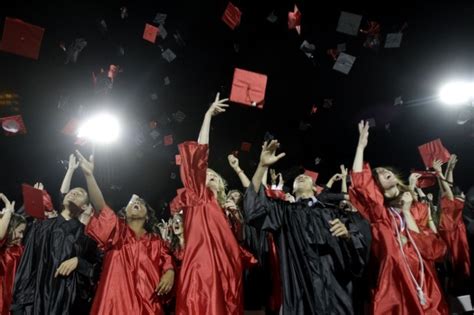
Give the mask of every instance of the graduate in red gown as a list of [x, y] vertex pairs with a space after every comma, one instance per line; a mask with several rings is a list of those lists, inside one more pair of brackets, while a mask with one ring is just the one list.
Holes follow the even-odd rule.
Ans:
[[23, 247], [21, 243], [26, 226], [26, 220], [21, 216], [14, 213], [14, 206], [15, 202], [10, 202], [2, 193], [0, 196], [5, 205], [3, 209], [0, 213], [0, 314], [10, 314], [10, 306], [12, 299], [13, 288], [16, 270], [18, 266], [23, 250]]
[[141, 315], [149, 314], [159, 315], [164, 314], [162, 304], [162, 297], [171, 291], [174, 281], [174, 269], [169, 251], [163, 240], [156, 234], [152, 233], [154, 213], [144, 200], [134, 195], [124, 210], [124, 219], [119, 218], [112, 209], [106, 205], [101, 192], [93, 175], [93, 159], [87, 160], [77, 151], [80, 162], [80, 165], [85, 175], [91, 201], [95, 208], [100, 210], [88, 223], [85, 231], [87, 235], [96, 241], [105, 254], [102, 272], [91, 312], [91, 314], [106, 314], [123, 315], [134, 314]]
[[186, 142], [179, 145], [181, 160], [181, 179], [185, 188], [178, 190], [178, 195], [172, 203], [176, 207], [184, 210], [185, 250], [177, 287], [176, 315], [230, 315], [243, 314], [242, 293], [242, 264], [238, 242], [234, 236], [222, 207], [226, 200], [224, 181], [217, 173], [208, 168], [209, 140], [209, 134], [211, 119], [216, 115], [223, 112], [228, 105], [224, 104], [227, 99], [219, 100], [219, 94], [205, 115], [198, 142]]
[[372, 291], [372, 303], [371, 310], [373, 314], [396, 314], [405, 315], [428, 314], [449, 314], [448, 309], [438, 282], [436, 274], [432, 267], [434, 261], [442, 259], [446, 252], [446, 245], [428, 228], [418, 226], [411, 212], [411, 208], [418, 205], [408, 188], [402, 184], [395, 174], [386, 168], [376, 168], [374, 175], [369, 166], [363, 162], [365, 148], [368, 143], [368, 123], [360, 122], [359, 127], [359, 140], [353, 166], [352, 179], [352, 186], [350, 190], [350, 198], [353, 204], [371, 224], [372, 234], [372, 255], [378, 267], [377, 287]]

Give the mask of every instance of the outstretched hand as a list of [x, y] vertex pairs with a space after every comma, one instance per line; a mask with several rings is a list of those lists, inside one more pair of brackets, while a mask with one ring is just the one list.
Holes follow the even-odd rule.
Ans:
[[343, 179], [347, 178], [348, 174], [348, 170], [344, 165], [343, 163], [341, 166], [340, 164], [341, 173], [340, 173], [342, 177], [342, 179]]
[[89, 159], [88, 161], [78, 150], [76, 150], [76, 154], [79, 160], [79, 164], [85, 176], [91, 176], [93, 175], [94, 165], [94, 159], [92, 154]]
[[175, 273], [174, 270], [170, 269], [165, 272], [161, 278], [159, 283], [156, 288], [155, 291], [159, 296], [168, 294], [171, 290], [173, 288], [174, 282]]
[[274, 164], [286, 155], [285, 153], [281, 153], [277, 155], [276, 156], [276, 151], [280, 146], [279, 142], [277, 140], [273, 140], [269, 142], [265, 141], [262, 147], [262, 151], [260, 157], [260, 165], [264, 167], [268, 167]]
[[0, 198], [3, 202], [5, 206], [0, 213], [3, 214], [4, 214], [8, 212], [13, 213], [14, 211], [15, 201], [11, 202], [9, 200], [4, 194], [0, 193]]
[[79, 162], [77, 160], [75, 155], [74, 154], [70, 154], [69, 158], [68, 169], [69, 170], [73, 171], [77, 169], [79, 166]]
[[359, 133], [359, 137], [358, 146], [363, 149], [365, 149], [368, 144], [369, 128], [369, 124], [368, 122], [360, 121], [358, 125]]
[[236, 158], [233, 154], [229, 154], [231, 155], [228, 155], [228, 161], [230, 166], [234, 169], [240, 168], [239, 167], [239, 161], [237, 157]]
[[433, 162], [433, 168], [438, 174], [442, 174], [442, 164], [443, 164], [441, 160], [439, 160], [435, 159]]
[[226, 111], [226, 108], [230, 106], [224, 102], [228, 101], [228, 98], [223, 99], [219, 99], [220, 97], [220, 93], [217, 93], [216, 97], [214, 101], [211, 105], [206, 114], [207, 115], [208, 115], [211, 117], [215, 116]]
[[417, 185], [419, 178], [421, 178], [422, 175], [418, 173], [412, 173], [409, 178], [409, 186], [411, 189], [415, 189], [417, 186]]

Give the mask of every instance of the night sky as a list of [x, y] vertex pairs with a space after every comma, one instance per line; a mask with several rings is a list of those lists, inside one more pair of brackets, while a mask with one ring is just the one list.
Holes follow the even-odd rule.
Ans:
[[[220, 20], [228, 1], [54, 1], [30, 3], [18, 1], [1, 4], [0, 26], [7, 16], [46, 28], [39, 58], [35, 60], [0, 52], [0, 91], [13, 91], [21, 96], [20, 110], [28, 131], [26, 135], [0, 136], [2, 176], [0, 191], [21, 203], [21, 183], [42, 182], [56, 198], [65, 169], [61, 162], [77, 147], [85, 154], [91, 154], [91, 145], [76, 146], [73, 139], [60, 132], [71, 118], [83, 119], [103, 108], [119, 115], [123, 125], [122, 139], [114, 145], [96, 148], [96, 175], [108, 201], [115, 209], [123, 206], [132, 192], [143, 196], [156, 208], [161, 209], [181, 185], [179, 178], [171, 179], [172, 173], [180, 173], [174, 162], [178, 142], [197, 139], [203, 114], [218, 91], [225, 97], [229, 94], [235, 67], [269, 75], [264, 110], [232, 104], [229, 110], [213, 120], [210, 144], [210, 166], [228, 179], [230, 188], [239, 188], [237, 178], [227, 164], [227, 154], [240, 148], [241, 142], [252, 142], [251, 152], [239, 152], [241, 167], [251, 176], [255, 168], [264, 134], [269, 132], [280, 140], [287, 157], [275, 167], [289, 180], [303, 168], [320, 172], [319, 184], [325, 183], [342, 162], [351, 167], [358, 135], [357, 121], [375, 117], [376, 127], [371, 129], [366, 158], [373, 165], [388, 165], [396, 167], [408, 176], [410, 168], [423, 169], [417, 146], [440, 137], [449, 151], [460, 156], [454, 179], [465, 191], [472, 184], [474, 145], [472, 124], [456, 125], [457, 111], [442, 105], [436, 98], [440, 85], [451, 78], [473, 79], [474, 4], [435, 4], [425, 0], [404, 8], [401, 3], [385, 4], [384, 8], [358, 4], [347, 5], [318, 1], [266, 1], [235, 0], [234, 4], [242, 11], [241, 23], [234, 31]], [[335, 32], [341, 10], [362, 15], [362, 29], [372, 20], [381, 24], [381, 47], [377, 50], [364, 48], [365, 35], [352, 36]], [[108, 68], [111, 63], [123, 69], [116, 79], [110, 95], [106, 98], [93, 92], [92, 73]], [[325, 51], [346, 42], [346, 53], [358, 57], [348, 75], [331, 70], [334, 62]], [[142, 39], [145, 23], [152, 23], [157, 12], [168, 14], [165, 25], [169, 37], [152, 44]], [[65, 65], [66, 53], [59, 47], [62, 41], [67, 46], [77, 38], [84, 38], [88, 44], [75, 63]], [[302, 35], [287, 28], [287, 15], [296, 2], [302, 14]], [[406, 22], [401, 48], [383, 49], [385, 34], [399, 31]], [[315, 45], [314, 58], [309, 59], [299, 48], [304, 39]], [[161, 57], [161, 49], [171, 48], [178, 56], [171, 64]], [[156, 121], [160, 138], [154, 142], [149, 135], [149, 121]], [[174, 145], [164, 146], [159, 141], [168, 134], [173, 134]], [[186, 116], [182, 123], [174, 121], [172, 114], [181, 110]], [[73, 180], [73, 186], [85, 184], [79, 170]], [[177, 30], [187, 45], [181, 47], [173, 37]], [[98, 26], [101, 19], [106, 21], [108, 31], [102, 35]], [[332, 108], [323, 108], [323, 99], [334, 99]], [[124, 5], [128, 10], [128, 17], [121, 20], [120, 9]], [[279, 19], [271, 24], [266, 18], [272, 11]], [[404, 105], [393, 106], [394, 98], [403, 96]], [[2, 108], [2, 117], [13, 113], [8, 109]], [[317, 114], [310, 115], [312, 105], [318, 106]], [[302, 122], [311, 126], [306, 130], [299, 130]], [[319, 166], [314, 163], [315, 157], [323, 159]], [[169, 77], [171, 85], [164, 85], [164, 77]], [[119, 56], [119, 47], [123, 47], [125, 55]], [[159, 97], [154, 101], [149, 96], [154, 93]], [[390, 133], [384, 126], [390, 123]]]

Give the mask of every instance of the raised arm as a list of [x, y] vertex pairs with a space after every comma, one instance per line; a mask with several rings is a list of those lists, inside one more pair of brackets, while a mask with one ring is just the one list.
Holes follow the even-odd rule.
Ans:
[[449, 183], [451, 187], [452, 186], [454, 185], [454, 177], [453, 175], [454, 169], [458, 160], [457, 157], [457, 155], [453, 154], [450, 156], [450, 160], [448, 162], [445, 174], [446, 179]]
[[245, 173], [239, 166], [239, 162], [238, 158], [231, 154], [229, 155], [228, 156], [228, 160], [229, 164], [238, 176], [241, 182], [243, 187], [246, 188], [249, 186], [250, 186], [250, 181], [246, 174]]
[[439, 160], [435, 160], [433, 163], [433, 168], [436, 172], [441, 186], [447, 199], [452, 200], [454, 200], [454, 196], [451, 188], [445, 177], [442, 172], [442, 162]]
[[409, 192], [404, 192], [401, 199], [402, 203], [402, 211], [405, 218], [405, 220], [409, 229], [417, 233], [421, 232], [420, 231], [413, 216], [411, 212], [411, 208], [413, 201], [413, 197], [411, 193]]
[[217, 93], [216, 97], [214, 101], [206, 113], [200, 131], [198, 140], [198, 144], [209, 144], [210, 123], [211, 124], [212, 117], [217, 115], [226, 111], [226, 108], [230, 106], [224, 103], [229, 99], [219, 99], [221, 93]]
[[348, 193], [347, 178], [348, 174], [348, 170], [344, 165], [340, 165], [342, 179], [341, 184], [341, 193], [347, 194]]
[[281, 153], [276, 156], [276, 151], [280, 145], [277, 140], [272, 140], [269, 144], [266, 140], [262, 147], [262, 151], [260, 157], [260, 161], [258, 165], [257, 169], [252, 179], [252, 184], [256, 193], [258, 193], [265, 173], [268, 169], [268, 167], [272, 165], [282, 158], [287, 154]]
[[0, 194], [0, 199], [4, 202], [5, 206], [1, 212], [2, 216], [0, 219], [0, 241], [4, 239], [7, 233], [9, 224], [10, 224], [11, 217], [14, 211], [14, 208], [15, 202], [10, 202], [6, 196], [2, 194]]
[[60, 190], [61, 194], [66, 194], [69, 192], [73, 174], [79, 165], [79, 162], [76, 161], [76, 157], [72, 153], [69, 158], [69, 162], [67, 171], [63, 180]]
[[338, 173], [337, 173], [333, 175], [326, 184], [326, 187], [330, 189], [331, 189], [333, 185], [336, 181], [340, 181], [342, 179], [342, 175]]
[[364, 152], [366, 147], [368, 143], [369, 129], [369, 123], [367, 122], [361, 121], [358, 126], [359, 132], [359, 139], [353, 164], [353, 172], [357, 173], [362, 172], [363, 168], [364, 158]]
[[106, 205], [104, 198], [100, 189], [93, 174], [94, 166], [94, 159], [91, 154], [89, 161], [78, 151], [76, 151], [79, 161], [80, 166], [84, 174], [86, 181], [89, 194], [90, 200], [96, 211], [102, 210]]

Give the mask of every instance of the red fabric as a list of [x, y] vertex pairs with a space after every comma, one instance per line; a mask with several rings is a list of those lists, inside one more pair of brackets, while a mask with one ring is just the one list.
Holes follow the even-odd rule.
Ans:
[[304, 175], [306, 175], [312, 178], [313, 182], [313, 184], [316, 184], [317, 179], [319, 175], [319, 173], [313, 171], [307, 170], [305, 168]]
[[181, 170], [181, 179], [185, 188], [178, 191], [179, 194], [172, 203], [172, 207], [181, 207], [184, 211], [185, 251], [178, 283], [177, 292], [176, 315], [198, 314], [215, 315], [230, 314], [243, 314], [242, 279], [242, 265], [240, 248], [230, 228], [225, 214], [212, 193], [206, 186], [206, 179], [208, 164], [208, 145], [200, 145], [195, 142], [187, 142], [179, 145], [180, 154], [182, 159]]
[[1, 123], [3, 129], [6, 136], [10, 136], [17, 135], [26, 134], [27, 132], [23, 119], [21, 115], [14, 115], [16, 116], [12, 116], [0, 118], [0, 125]]
[[135, 234], [122, 219], [118, 218], [110, 208], [106, 207], [101, 210], [99, 215], [93, 217], [86, 228], [86, 234], [97, 242], [100, 249], [105, 252], [102, 273], [92, 307], [91, 314], [114, 314], [118, 315], [137, 314], [164, 314], [161, 302], [154, 291], [164, 272], [173, 268], [172, 257], [169, 253], [166, 245], [158, 236], [148, 233], [137, 239]]
[[437, 180], [435, 172], [429, 171], [412, 171], [412, 173], [416, 173], [421, 175], [421, 177], [419, 178], [417, 183], [418, 187], [422, 189], [434, 186], [437, 182]]
[[23, 247], [16, 245], [10, 247], [6, 246], [6, 238], [2, 239], [4, 240], [0, 240], [0, 314], [10, 314], [9, 310], [12, 299], [13, 288], [16, 271], [23, 251]]
[[226, 8], [222, 17], [223, 22], [225, 23], [233, 30], [240, 24], [241, 18], [241, 14], [242, 14], [240, 10], [230, 2], [229, 2]]
[[248, 142], [242, 142], [241, 145], [241, 151], [248, 152], [250, 151], [251, 147], [252, 144]]
[[467, 238], [466, 229], [462, 216], [462, 212], [464, 207], [464, 202], [457, 199], [452, 201], [444, 197], [441, 201], [441, 214], [439, 228], [439, 233], [448, 246], [448, 250], [450, 254], [450, 259], [455, 273], [457, 277], [469, 277], [470, 273], [470, 263], [469, 246]]
[[33, 59], [38, 59], [43, 36], [45, 29], [22, 21], [8, 17], [5, 20], [5, 25], [2, 40], [0, 43], [0, 50]]
[[292, 12], [288, 12], [288, 29], [296, 29], [299, 35], [301, 31], [301, 13], [296, 5], [294, 5], [294, 11]]
[[286, 195], [284, 191], [282, 190], [274, 190], [267, 188], [266, 187], [265, 192], [267, 197], [274, 199], [286, 200]]
[[45, 210], [43, 193], [41, 190], [37, 189], [32, 186], [26, 184], [22, 184], [22, 189], [24, 204], [25, 209], [26, 213], [35, 218], [41, 219], [45, 219], [44, 208]]
[[249, 106], [255, 106], [260, 109], [263, 109], [264, 103], [265, 94], [267, 82], [267, 77], [266, 75], [248, 71], [243, 69], [235, 68], [231, 92], [230, 95], [230, 101]]
[[43, 196], [43, 204], [45, 211], [49, 211], [50, 212], [54, 210], [54, 205], [53, 207], [52, 199], [48, 192], [46, 190], [42, 190]]
[[271, 271], [272, 281], [272, 289], [271, 294], [269, 298], [268, 304], [268, 308], [273, 311], [279, 311], [281, 307], [282, 303], [283, 296], [282, 289], [282, 285], [280, 269], [280, 262], [276, 245], [273, 238], [272, 234], [267, 234], [267, 239], [269, 246], [269, 263]]
[[431, 168], [433, 167], [433, 160], [438, 159], [444, 163], [448, 162], [450, 158], [450, 154], [446, 148], [443, 145], [440, 139], [437, 139], [422, 145], [418, 147], [421, 156], [426, 167]]
[[[422, 256], [425, 267], [425, 281], [424, 292], [428, 302], [424, 307], [420, 303], [415, 286], [409, 275], [407, 267], [404, 262], [396, 236], [395, 226], [389, 211], [384, 204], [384, 198], [373, 178], [369, 165], [365, 164], [362, 172], [352, 172], [352, 185], [350, 191], [350, 200], [363, 216], [371, 223], [372, 237], [372, 246], [371, 250], [379, 271], [377, 285], [373, 292], [371, 309], [373, 314], [395, 314], [404, 315], [427, 314], [449, 314], [447, 306], [442, 294], [433, 265], [434, 261], [441, 259], [446, 253], [446, 244], [427, 229], [421, 228], [421, 233], [410, 232]], [[411, 269], [419, 282], [420, 277], [419, 262], [413, 244], [409, 242], [403, 246]], [[423, 206], [414, 203], [414, 212], [421, 207], [417, 211], [423, 210]], [[402, 234], [407, 237], [406, 228]], [[419, 214], [419, 218], [424, 216]]]
[[164, 137], [164, 145], [167, 146], [172, 145], [173, 143], [173, 135], [167, 135], [165, 136]]

